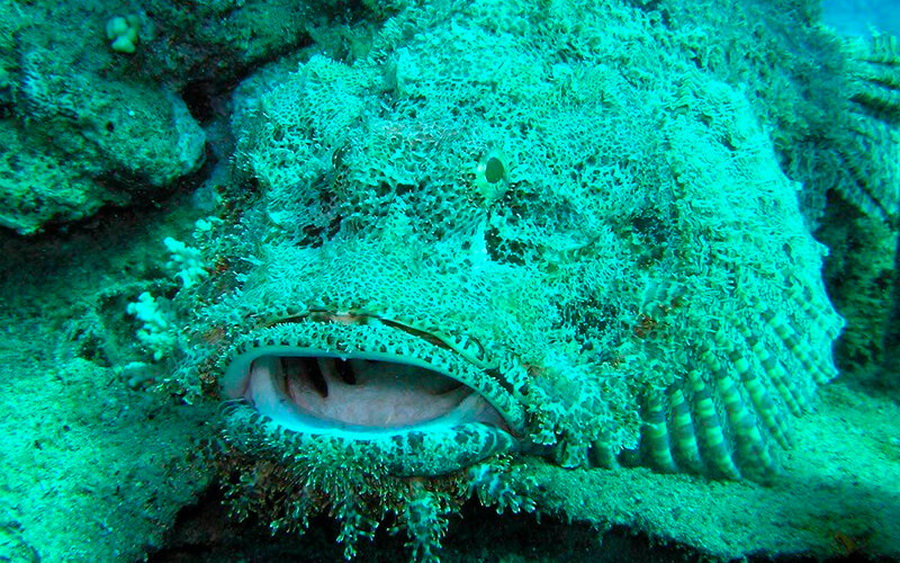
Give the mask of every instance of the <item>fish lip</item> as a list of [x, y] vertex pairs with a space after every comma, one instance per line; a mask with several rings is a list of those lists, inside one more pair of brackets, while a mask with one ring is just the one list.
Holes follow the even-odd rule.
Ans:
[[[327, 420], [301, 413], [290, 420], [283, 418], [278, 422], [287, 429], [310, 434], [325, 434], [338, 435], [351, 439], [365, 440], [375, 435], [400, 435], [412, 432], [427, 432], [433, 428], [477, 424], [488, 425], [509, 436], [509, 440], [517, 442], [524, 431], [524, 410], [508, 391], [498, 391], [498, 385], [490, 385], [492, 392], [486, 393], [485, 388], [470, 384], [474, 381], [491, 381], [497, 378], [483, 374], [485, 362], [474, 361], [465, 354], [460, 354], [450, 346], [435, 346], [436, 337], [421, 338], [414, 330], [406, 330], [402, 324], [390, 321], [373, 323], [370, 318], [365, 324], [349, 322], [344, 318], [339, 322], [323, 322], [320, 316], [314, 320], [296, 317], [275, 323], [247, 335], [231, 356], [220, 381], [222, 394], [229, 400], [248, 399], [254, 403], [248, 392], [254, 363], [269, 357], [337, 358], [343, 360], [370, 360], [410, 366], [431, 372], [460, 383], [495, 413], [493, 420], [469, 420], [454, 409], [434, 419], [423, 420], [404, 426], [376, 427]], [[428, 358], [413, 354], [401, 354], [350, 344], [346, 341], [339, 351], [332, 346], [317, 346], [312, 342], [302, 345], [279, 343], [279, 339], [268, 334], [272, 332], [288, 332], [296, 328], [313, 327], [333, 336], [339, 336], [350, 328], [388, 332], [395, 338], [415, 341], [430, 348]], [[279, 401], [291, 401], [283, 389], [279, 393]], [[273, 413], [258, 409], [260, 413], [271, 417]], [[468, 377], [460, 377], [459, 373], [466, 373]], [[438, 363], [434, 358], [444, 356]]]

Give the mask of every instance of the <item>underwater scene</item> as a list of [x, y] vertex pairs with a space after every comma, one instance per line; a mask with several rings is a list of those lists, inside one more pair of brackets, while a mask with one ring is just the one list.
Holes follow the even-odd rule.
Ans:
[[0, 562], [441, 561], [890, 561], [900, 559], [900, 7], [898, 0], [115, 0], [0, 0]]

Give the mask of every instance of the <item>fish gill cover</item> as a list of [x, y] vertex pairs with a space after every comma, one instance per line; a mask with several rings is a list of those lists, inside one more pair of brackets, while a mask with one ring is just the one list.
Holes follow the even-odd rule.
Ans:
[[[273, 530], [303, 529], [312, 514], [327, 510], [341, 521], [346, 554], [387, 519], [406, 531], [415, 557], [434, 558], [449, 515], [472, 494], [507, 511], [532, 510], [528, 481], [517, 468], [528, 455], [542, 455], [565, 467], [648, 466], [660, 472], [685, 472], [716, 479], [778, 480], [780, 451], [791, 444], [791, 418], [804, 412], [817, 385], [836, 376], [830, 349], [843, 324], [825, 294], [820, 272], [825, 249], [810, 236], [798, 203], [799, 184], [787, 178], [747, 96], [699, 66], [679, 38], [666, 33], [659, 14], [614, 3], [481, 2], [437, 4], [399, 13], [382, 25], [367, 56], [351, 64], [315, 55], [278, 83], [246, 94], [234, 117], [240, 182], [223, 194], [223, 213], [197, 234], [210, 276], [197, 263], [183, 269], [184, 286], [173, 302], [182, 331], [171, 338], [178, 367], [167, 384], [190, 400], [211, 397], [225, 400], [215, 458], [227, 475], [235, 514], [265, 514]], [[173, 243], [176, 256], [190, 251]]]

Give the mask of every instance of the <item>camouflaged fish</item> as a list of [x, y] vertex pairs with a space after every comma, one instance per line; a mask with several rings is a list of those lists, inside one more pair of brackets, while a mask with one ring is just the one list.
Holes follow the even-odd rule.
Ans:
[[521, 455], [542, 455], [565, 467], [611, 468], [631, 465], [731, 479], [771, 480], [777, 475], [779, 451], [790, 444], [790, 417], [802, 413], [817, 384], [836, 376], [830, 349], [843, 324], [825, 294], [820, 274], [825, 249], [807, 232], [797, 204], [798, 185], [782, 175], [771, 143], [742, 93], [702, 71], [647, 13], [609, 3], [468, 2], [406, 11], [385, 22], [366, 57], [351, 64], [316, 55], [269, 85], [262, 78], [242, 91], [235, 118], [240, 182], [224, 191], [222, 221], [202, 235], [200, 247], [213, 275], [181, 291], [176, 299], [188, 330], [175, 383], [191, 395], [207, 394], [225, 400], [221, 460], [232, 475], [237, 514], [262, 510], [276, 529], [304, 527], [308, 515], [328, 507], [345, 525], [340, 539], [349, 545], [393, 514], [405, 527], [418, 557], [431, 558], [452, 507], [474, 492], [510, 510], [534, 508], [515, 470]]

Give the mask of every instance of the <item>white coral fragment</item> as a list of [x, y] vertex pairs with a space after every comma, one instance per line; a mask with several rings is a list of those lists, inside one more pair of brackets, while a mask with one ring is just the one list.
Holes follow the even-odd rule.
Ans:
[[166, 267], [179, 270], [174, 276], [182, 282], [183, 287], [187, 288], [193, 286], [208, 275], [206, 268], [199, 250], [171, 237], [166, 237], [163, 242], [171, 254], [171, 258]]
[[159, 361], [168, 355], [175, 346], [175, 336], [170, 330], [170, 323], [159, 302], [148, 292], [143, 292], [138, 296], [138, 300], [127, 305], [126, 312], [144, 323], [142, 328], [137, 331], [137, 338], [151, 353], [154, 361]]

